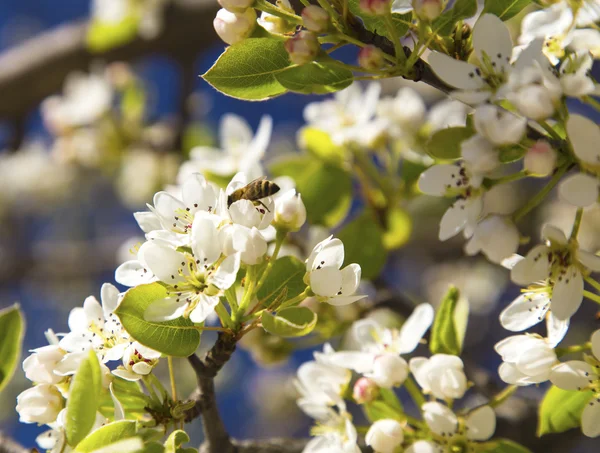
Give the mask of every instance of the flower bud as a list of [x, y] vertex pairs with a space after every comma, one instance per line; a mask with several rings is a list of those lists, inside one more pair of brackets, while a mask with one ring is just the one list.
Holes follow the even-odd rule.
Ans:
[[325, 32], [329, 28], [329, 24], [330, 20], [329, 15], [325, 10], [318, 6], [314, 5], [309, 5], [303, 9], [301, 16], [302, 16], [303, 22], [304, 27], [308, 30], [317, 33], [321, 33]]
[[436, 354], [429, 358], [415, 357], [410, 360], [410, 369], [424, 393], [430, 394], [439, 399], [455, 399], [462, 398], [467, 389], [467, 381], [462, 360], [456, 356], [444, 354]]
[[295, 189], [291, 189], [276, 199], [275, 204], [274, 222], [276, 227], [279, 228], [290, 231], [298, 231], [306, 221], [306, 210], [300, 194], [296, 193]]
[[221, 7], [233, 13], [242, 13], [246, 11], [254, 2], [254, 0], [217, 0]]
[[59, 391], [55, 386], [47, 384], [41, 384], [28, 389], [17, 396], [17, 403], [16, 410], [19, 414], [21, 423], [29, 423], [48, 424], [56, 421], [59, 413], [63, 407], [63, 399]]
[[384, 53], [378, 48], [372, 45], [368, 45], [362, 48], [361, 48], [358, 54], [358, 62], [359, 66], [368, 70], [379, 70], [383, 66], [385, 62]]
[[397, 447], [401, 445], [404, 439], [404, 436], [402, 427], [398, 421], [391, 419], [380, 419], [373, 423], [366, 435], [365, 440], [367, 445], [373, 448], [374, 451], [378, 453], [393, 453]]
[[54, 373], [54, 371], [65, 355], [65, 351], [55, 345], [49, 345], [33, 350], [32, 354], [23, 361], [23, 369], [27, 378], [33, 382], [41, 384], [56, 384], [65, 378]]
[[234, 44], [243, 40], [251, 34], [256, 25], [256, 14], [254, 9], [248, 8], [242, 13], [233, 13], [224, 9], [218, 11], [214, 20], [213, 23], [215, 30], [221, 39], [228, 44]]
[[414, 9], [418, 17], [422, 19], [432, 21], [440, 15], [444, 8], [444, 2], [441, 0], [412, 0], [413, 9]]
[[551, 147], [549, 143], [543, 140], [540, 140], [530, 147], [524, 158], [524, 168], [529, 174], [542, 177], [549, 176], [554, 170], [556, 166], [557, 155], [555, 150]]
[[376, 399], [379, 393], [379, 386], [372, 380], [368, 378], [362, 377], [355, 382], [353, 389], [353, 399], [359, 404], [368, 403]]
[[362, 12], [371, 15], [383, 15], [391, 13], [391, 0], [359, 0], [359, 6]]
[[406, 361], [397, 354], [382, 354], [375, 359], [372, 372], [369, 376], [378, 386], [385, 388], [389, 388], [401, 385], [405, 380], [408, 374], [408, 366]]
[[320, 46], [316, 34], [308, 31], [301, 31], [291, 38], [285, 43], [285, 47], [289, 55], [291, 61], [295, 64], [302, 65], [314, 61], [320, 50]]

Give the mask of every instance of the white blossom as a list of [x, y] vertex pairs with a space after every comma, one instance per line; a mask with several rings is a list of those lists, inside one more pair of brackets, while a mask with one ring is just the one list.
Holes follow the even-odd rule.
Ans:
[[474, 125], [477, 132], [483, 136], [494, 145], [499, 146], [519, 143], [526, 133], [527, 121], [525, 118], [519, 117], [507, 111], [490, 104], [484, 104], [477, 107], [474, 113]]
[[124, 353], [123, 358], [123, 365], [112, 371], [112, 374], [129, 381], [135, 381], [139, 380], [150, 373], [156, 365], [162, 353], [153, 350], [137, 342], [133, 342]]
[[24, 391], [18, 395], [16, 409], [19, 414], [19, 420], [23, 423], [29, 423], [48, 424], [56, 421], [59, 413], [64, 406], [64, 400], [60, 392], [54, 385], [48, 384], [39, 384]]
[[401, 445], [404, 439], [404, 433], [402, 427], [398, 421], [391, 419], [381, 419], [374, 422], [367, 433], [365, 439], [366, 444], [372, 447], [375, 452], [380, 453], [393, 453], [398, 446]]
[[[257, 20], [258, 24], [270, 33], [279, 34], [286, 34], [294, 31], [295, 25], [282, 18], [263, 11]], [[275, 5], [291, 14], [296, 14], [288, 0], [277, 0]]]
[[530, 175], [543, 177], [551, 175], [556, 167], [557, 155], [556, 151], [551, 146], [549, 143], [543, 140], [539, 140], [528, 149], [524, 157], [523, 166], [524, 168]]
[[299, 230], [306, 221], [306, 207], [302, 201], [301, 194], [297, 193], [295, 189], [290, 189], [276, 198], [275, 203], [274, 223], [277, 227], [285, 230], [294, 231]]
[[465, 246], [465, 251], [467, 255], [474, 255], [480, 252], [484, 254], [489, 260], [495, 263], [500, 263], [506, 258], [515, 253], [518, 249], [520, 236], [517, 228], [513, 221], [507, 216], [494, 215], [490, 215], [476, 225], [469, 240]]
[[409, 363], [410, 369], [418, 383], [426, 394], [431, 394], [436, 398], [445, 400], [462, 398], [467, 389], [467, 381], [462, 360], [456, 356], [444, 354], [436, 354], [429, 358], [419, 357], [412, 358]]
[[256, 13], [253, 8], [249, 8], [241, 13], [235, 13], [228, 11], [225, 9], [220, 9], [217, 13], [213, 23], [214, 28], [219, 37], [226, 43], [231, 45], [242, 41], [250, 35], [256, 26]]

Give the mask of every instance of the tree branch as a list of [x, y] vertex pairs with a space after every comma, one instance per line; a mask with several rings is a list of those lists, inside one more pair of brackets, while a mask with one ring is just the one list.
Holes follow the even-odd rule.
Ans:
[[217, 2], [213, 0], [172, 0], [164, 14], [163, 29], [159, 35], [151, 39], [143, 39], [138, 37], [123, 45], [100, 53], [91, 53], [86, 46], [87, 21], [64, 25], [39, 35], [3, 53], [0, 58], [0, 119], [14, 119], [23, 118], [45, 98], [61, 89], [64, 79], [70, 72], [78, 70], [87, 71], [93, 59], [106, 62], [117, 61], [129, 61], [152, 54], [162, 54], [171, 56], [178, 60], [193, 58], [216, 42], [216, 35], [213, 30], [212, 22], [218, 8]]
[[10, 437], [4, 433], [0, 432], [0, 453], [29, 453], [29, 450], [18, 443]]

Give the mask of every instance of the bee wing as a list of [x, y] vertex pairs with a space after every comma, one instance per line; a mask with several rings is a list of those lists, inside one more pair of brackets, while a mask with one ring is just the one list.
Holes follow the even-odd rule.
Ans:
[[267, 179], [267, 177], [266, 176], [262, 176], [253, 180], [246, 185], [249, 186], [250, 186], [259, 182]]

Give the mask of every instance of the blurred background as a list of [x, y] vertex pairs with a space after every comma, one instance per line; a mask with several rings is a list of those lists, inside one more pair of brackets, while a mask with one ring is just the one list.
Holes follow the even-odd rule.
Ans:
[[[262, 115], [272, 115], [275, 127], [266, 160], [277, 154], [296, 151], [295, 133], [302, 124], [303, 106], [317, 98], [290, 94], [265, 102], [243, 102], [220, 95], [198, 77], [208, 69], [225, 47], [211, 29], [217, 1], [201, 0], [148, 1], [136, 29], [124, 19], [117, 25], [108, 20], [120, 11], [113, 0], [7, 1], [0, 1], [0, 273], [0, 309], [19, 301], [27, 319], [24, 351], [45, 345], [44, 331], [67, 332], [67, 313], [90, 295], [98, 296], [102, 282], [114, 282], [114, 268], [131, 257], [131, 251], [142, 238], [131, 213], [144, 209], [156, 191], [176, 181], [178, 167], [195, 145], [217, 144], [219, 119], [229, 111], [244, 117], [255, 131]], [[407, 200], [405, 207], [412, 220], [410, 240], [389, 257], [382, 277], [366, 290], [396, 313], [406, 315], [416, 301], [438, 303], [450, 283], [457, 285], [472, 307], [464, 357], [468, 375], [476, 384], [464, 404], [474, 405], [503, 387], [495, 372], [501, 361], [491, 347], [508, 334], [499, 325], [498, 314], [519, 292], [508, 283], [508, 272], [480, 257], [463, 258], [461, 239], [441, 244], [437, 239], [438, 221], [446, 205], [439, 200], [422, 196]], [[296, 407], [292, 379], [299, 364], [311, 359], [315, 344], [298, 345], [293, 354], [282, 345], [262, 343], [250, 352], [240, 349], [219, 377], [217, 393], [223, 416], [233, 437], [307, 436], [310, 422]], [[499, 434], [513, 438], [540, 452], [560, 451], [585, 452], [598, 451], [598, 441], [583, 438], [577, 431], [535, 440], [535, 401], [542, 396], [546, 386], [524, 388], [500, 410]], [[18, 423], [14, 398], [29, 385], [20, 369], [0, 397], [0, 429], [30, 448], [43, 428]], [[521, 231], [537, 240], [540, 223], [551, 221], [569, 231], [575, 210], [555, 200], [538, 209]], [[583, 248], [595, 251], [600, 248], [600, 209], [586, 211], [580, 235]], [[510, 213], [535, 186], [514, 183], [494, 194]], [[596, 307], [586, 302], [577, 318], [586, 322], [571, 328], [566, 343], [588, 340]], [[185, 360], [176, 363], [182, 394], [193, 390], [194, 378]], [[430, 103], [440, 95], [427, 88], [411, 84]], [[383, 91], [392, 96], [405, 81], [388, 81]], [[356, 312], [335, 313], [341, 321], [354, 319]], [[356, 57], [353, 48], [340, 54], [351, 63]], [[200, 425], [190, 431], [200, 441]], [[205, 334], [203, 348], [213, 341]]]

